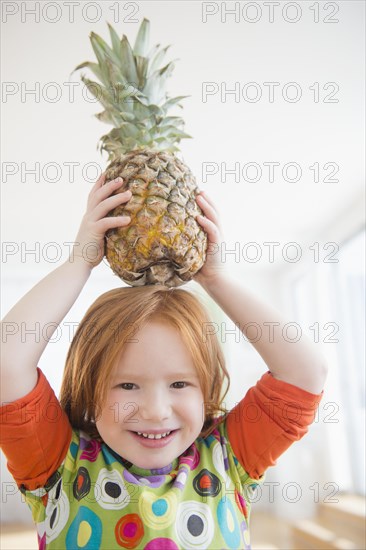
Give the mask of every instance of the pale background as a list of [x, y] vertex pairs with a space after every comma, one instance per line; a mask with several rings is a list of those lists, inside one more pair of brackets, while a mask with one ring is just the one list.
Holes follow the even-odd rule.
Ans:
[[[97, 2], [82, 14], [83, 1], [75, 8], [74, 21], [69, 23], [69, 11], [63, 2], [53, 2], [37, 23], [25, 10], [34, 8], [34, 2], [11, 2], [19, 12], [2, 19], [2, 271], [2, 300], [3, 314], [36, 282], [67, 258], [67, 244], [74, 240], [92, 183], [107, 164], [96, 149], [98, 139], [110, 128], [92, 116], [103, 109], [83, 97], [79, 73], [69, 75], [78, 63], [95, 58], [87, 35], [93, 30], [109, 41], [106, 20], [112, 23], [119, 34], [126, 33], [132, 43], [142, 17], [151, 19], [151, 43], [172, 44], [169, 59], [180, 58], [169, 84], [169, 96], [188, 95], [182, 113], [192, 140], [182, 142], [182, 157], [219, 207], [227, 250], [237, 249], [239, 256], [226, 255], [231, 269], [248, 287], [284, 312], [290, 321], [300, 323], [304, 334], [314, 339], [319, 327], [319, 349], [328, 359], [330, 371], [317, 421], [305, 438], [290, 449], [267, 474], [267, 481], [277, 483], [273, 501], [268, 484], [255, 506], [276, 516], [296, 519], [311, 517], [316, 507], [315, 491], [319, 490], [320, 499], [336, 497], [338, 490], [364, 494], [364, 358], [363, 354], [364, 252], [364, 27], [364, 2], [358, 1], [319, 3], [319, 22], [314, 22], [313, 2], [296, 2], [301, 9], [298, 22], [289, 23], [281, 13], [285, 3], [280, 1], [270, 23], [269, 10], [261, 1], [253, 3], [262, 13], [256, 22], [246, 22], [242, 11], [246, 2], [238, 2], [241, 11], [224, 19], [224, 2], [150, 2]], [[232, 407], [267, 368], [250, 344], [237, 334], [224, 332], [234, 328], [194, 282], [185, 287], [202, 296], [217, 324], [233, 381], [226, 405]], [[103, 263], [95, 271], [38, 364], [58, 393], [72, 324], [77, 323], [91, 302], [102, 292], [122, 284]], [[2, 457], [1, 522], [31, 522], [30, 513], [15, 489]], [[280, 173], [286, 163], [297, 163], [303, 172], [299, 181], [286, 182]], [[257, 163], [263, 171], [259, 181], [245, 181], [241, 172], [246, 163]], [[289, 82], [296, 82], [302, 94], [298, 102], [285, 101], [281, 92]], [[203, 83], [212, 83], [219, 91], [203, 100]], [[288, 243], [295, 243], [302, 257], [293, 263], [294, 246], [283, 259]], [[268, 162], [280, 163], [273, 182], [269, 181]], [[251, 103], [255, 90], [244, 85], [255, 82], [263, 97]], [[221, 170], [221, 162], [230, 170], [239, 162], [239, 177]], [[203, 178], [206, 165], [217, 166], [217, 173]], [[272, 102], [266, 82], [278, 82]], [[269, 257], [268, 242], [276, 242], [274, 262]], [[237, 103], [233, 94], [219, 93], [234, 89], [236, 82], [240, 92]], [[69, 98], [69, 81], [76, 83], [74, 101]], [[115, 22], [111, 6], [119, 6], [119, 22]], [[319, 163], [319, 182], [314, 179], [314, 163]], [[203, 10], [218, 11], [204, 21]], [[247, 12], [247, 19], [255, 20], [254, 7]], [[74, 178], [70, 178], [69, 163], [75, 163]], [[294, 20], [296, 13], [289, 8], [286, 18]], [[314, 87], [319, 86], [319, 101], [314, 101]], [[328, 162], [340, 167], [334, 176]], [[39, 87], [40, 95], [24, 94]], [[294, 178], [294, 170], [289, 168], [288, 178]], [[324, 181], [327, 175], [339, 181]], [[261, 258], [253, 261], [257, 249]], [[293, 98], [294, 86], [287, 94]], [[234, 9], [234, 1], [225, 6]], [[253, 168], [247, 174], [254, 179]]]

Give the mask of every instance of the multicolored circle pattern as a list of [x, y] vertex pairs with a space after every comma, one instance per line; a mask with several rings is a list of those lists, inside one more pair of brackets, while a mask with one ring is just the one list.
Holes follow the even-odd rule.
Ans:
[[100, 547], [102, 536], [102, 523], [99, 517], [91, 510], [82, 505], [79, 509], [77, 514], [70, 526], [66, 536], [66, 550], [94, 550]]
[[184, 502], [179, 505], [175, 525], [177, 536], [181, 545], [186, 549], [198, 549], [207, 550], [214, 536], [215, 526], [210, 507], [206, 504], [191, 500]]
[[193, 488], [199, 495], [204, 497], [207, 496], [215, 497], [220, 493], [221, 489], [221, 483], [217, 476], [208, 470], [203, 468], [199, 473], [193, 480]]
[[57, 538], [67, 523], [70, 511], [70, 504], [67, 496], [62, 487], [62, 479], [61, 477], [54, 487], [49, 491], [46, 509], [46, 516], [48, 520], [46, 524], [46, 534], [47, 542], [50, 542]]
[[226, 489], [230, 489], [233, 484], [228, 474], [227, 468], [225, 466], [225, 461], [221, 445], [217, 442], [212, 449], [212, 459], [216, 470], [220, 476], [225, 482]]
[[90, 477], [88, 470], [84, 467], [79, 467], [76, 477], [73, 484], [73, 494], [75, 498], [79, 501], [89, 494], [91, 486], [91, 482]]
[[139, 510], [140, 516], [145, 526], [158, 530], [166, 528], [173, 523], [176, 514], [177, 504], [177, 498], [174, 492], [171, 491], [163, 496], [156, 495], [146, 489], [140, 496], [139, 503]]
[[128, 514], [119, 519], [115, 527], [115, 535], [116, 541], [121, 547], [126, 548], [132, 549], [137, 547], [144, 535], [144, 527], [142, 522], [140, 518], [137, 514]]
[[94, 489], [94, 494], [96, 502], [104, 509], [122, 509], [128, 505], [130, 501], [130, 495], [127, 489], [120, 473], [114, 469], [110, 470], [106, 468], [102, 468], [99, 473]]
[[179, 548], [174, 541], [169, 538], [156, 538], [152, 540], [144, 547], [144, 550], [179, 550]]
[[[243, 489], [236, 490], [238, 480], [243, 476], [242, 469], [236, 474], [237, 460], [233, 455], [224, 436], [217, 429], [209, 439], [194, 443], [179, 458], [179, 462], [154, 470], [143, 471], [112, 452], [102, 452], [104, 446], [86, 436], [80, 438], [80, 445], [72, 444], [61, 468], [51, 476], [44, 487], [30, 492], [44, 506], [45, 514], [38, 523], [39, 545], [42, 549], [54, 541], [67, 550], [83, 550], [102, 549], [113, 546], [132, 549], [157, 550], [200, 549], [217, 548], [249, 550], [248, 510], [250, 503]], [[258, 486], [250, 477], [244, 484], [249, 490], [249, 495]]]
[[231, 502], [225, 496], [218, 502], [217, 513], [217, 518], [220, 529], [228, 548], [233, 549], [239, 549], [241, 540], [241, 534], [238, 522], [236, 518], [235, 511], [233, 506]]

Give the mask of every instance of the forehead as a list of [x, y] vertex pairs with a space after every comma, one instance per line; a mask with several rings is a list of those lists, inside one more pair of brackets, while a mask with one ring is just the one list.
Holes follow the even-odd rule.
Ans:
[[141, 327], [135, 327], [133, 335], [124, 347], [116, 365], [116, 372], [133, 374], [136, 376], [140, 374], [144, 375], [157, 373], [176, 374], [188, 374], [195, 375], [196, 371], [192, 357], [181, 335], [179, 330], [167, 323], [155, 321], [147, 324]]

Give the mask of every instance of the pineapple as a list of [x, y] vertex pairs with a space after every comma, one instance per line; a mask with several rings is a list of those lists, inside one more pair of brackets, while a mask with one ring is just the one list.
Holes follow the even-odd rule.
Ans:
[[148, 52], [149, 38], [149, 21], [144, 19], [139, 29], [133, 50], [126, 36], [120, 40], [112, 26], [108, 23], [112, 48], [100, 37], [92, 32], [90, 38], [98, 63], [84, 62], [75, 69], [89, 68], [101, 83], [94, 82], [82, 75], [81, 79], [88, 89], [103, 105], [104, 111], [96, 115], [99, 120], [113, 125], [113, 129], [100, 139], [100, 151], [106, 151], [109, 155], [105, 181], [109, 181], [119, 176], [123, 178], [123, 184], [116, 192], [131, 189], [132, 197], [127, 203], [109, 212], [110, 216], [129, 215], [132, 220], [127, 227], [108, 230], [105, 239], [105, 256], [114, 273], [127, 283], [134, 286], [158, 284], [175, 288], [192, 279], [193, 275], [204, 265], [207, 247], [207, 235], [195, 220], [196, 215], [202, 213], [194, 198], [199, 191], [191, 170], [174, 154], [179, 151], [177, 145], [181, 139], [190, 137], [183, 130], [184, 122], [179, 116], [167, 116], [171, 107], [178, 105], [185, 95], [169, 99], [166, 93], [166, 83], [174, 67], [173, 62], [162, 65], [167, 49], [157, 45]]

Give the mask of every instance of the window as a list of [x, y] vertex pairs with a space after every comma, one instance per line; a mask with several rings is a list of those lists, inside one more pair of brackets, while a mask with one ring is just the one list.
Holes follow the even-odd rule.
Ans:
[[336, 479], [343, 479], [341, 489], [365, 495], [365, 396], [365, 228], [341, 244], [338, 253], [333, 257], [339, 261], [335, 263], [315, 263], [293, 281], [290, 287], [290, 299], [296, 321], [312, 335], [312, 340], [321, 342], [323, 352], [328, 362], [329, 372], [326, 389], [334, 400], [334, 409], [328, 406], [328, 413], [325, 418], [329, 448], [328, 460]]

